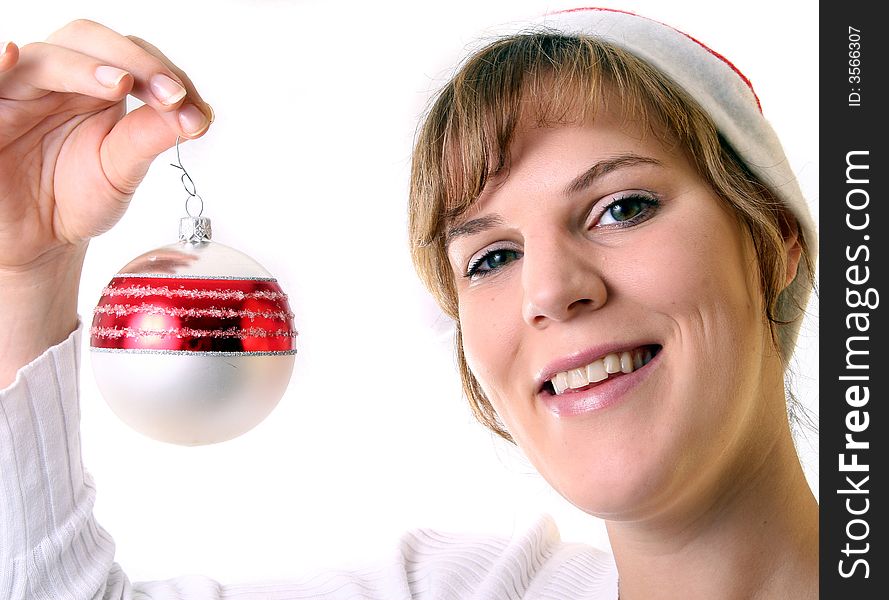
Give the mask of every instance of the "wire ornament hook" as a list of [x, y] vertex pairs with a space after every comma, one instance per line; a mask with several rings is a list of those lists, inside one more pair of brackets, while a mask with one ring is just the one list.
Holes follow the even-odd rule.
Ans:
[[[179, 146], [181, 137], [177, 136], [175, 147], [177, 160], [178, 164], [170, 163], [170, 165], [182, 171], [180, 179], [188, 196], [185, 202], [185, 209], [188, 216], [192, 218], [196, 218], [201, 217], [204, 207], [204, 203], [202, 197], [197, 193], [196, 184], [183, 165], [181, 159]], [[190, 201], [195, 198], [199, 203], [199, 208], [197, 214], [193, 214], [190, 208]]]

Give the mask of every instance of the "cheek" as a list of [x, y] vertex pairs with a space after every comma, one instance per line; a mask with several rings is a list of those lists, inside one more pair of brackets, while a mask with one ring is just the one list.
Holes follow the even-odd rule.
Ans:
[[[751, 242], [732, 219], [718, 209], [702, 215], [701, 222], [696, 225], [688, 220], [658, 231], [659, 238], [647, 247], [656, 248], [638, 260], [649, 261], [648, 277], [638, 279], [634, 293], [665, 326], [671, 364], [676, 365], [676, 376], [669, 384], [673, 392], [671, 398], [701, 398], [697, 410], [706, 410], [705, 398], [723, 397], [733, 390], [751, 387], [750, 374], [754, 372], [769, 332], [764, 320], [758, 272]], [[724, 409], [710, 406], [718, 412]]]
[[[692, 446], [719, 447], [731, 437], [751, 407], [752, 394], [759, 384], [763, 345], [768, 336], [760, 298], [758, 271], [751, 243], [734, 225], [733, 221], [696, 238], [696, 252], [689, 249], [672, 257], [678, 267], [671, 284], [672, 300], [667, 307], [673, 330], [673, 348], [678, 367], [670, 396], [678, 415], [682, 413], [686, 440], [694, 440]], [[692, 397], [695, 402], [682, 402]]]
[[662, 229], [649, 246], [651, 250], [647, 258], [659, 267], [648, 271], [653, 277], [639, 283], [658, 309], [677, 318], [700, 322], [701, 327], [737, 328], [741, 326], [738, 319], [760, 321], [761, 308], [759, 277], [751, 241], [740, 230], [739, 226], [718, 207], [701, 214], [698, 225], [688, 222]]
[[510, 372], [514, 364], [515, 349], [520, 345], [518, 339], [519, 326], [513, 316], [515, 312], [509, 304], [509, 297], [503, 290], [481, 293], [474, 290], [464, 294], [460, 299], [458, 316], [461, 324], [463, 352], [468, 366], [492, 403], [503, 391], [510, 378]]

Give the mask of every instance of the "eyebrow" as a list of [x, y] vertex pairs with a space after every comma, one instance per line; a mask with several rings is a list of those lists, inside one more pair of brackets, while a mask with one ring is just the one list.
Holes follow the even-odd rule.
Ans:
[[461, 225], [448, 230], [445, 237], [445, 247], [447, 248], [453, 240], [459, 237], [479, 233], [503, 224], [503, 220], [498, 214], [492, 214], [473, 219], [466, 222]]
[[595, 180], [618, 169], [640, 165], [661, 165], [661, 162], [653, 158], [632, 154], [625, 154], [597, 162], [567, 185], [564, 191], [565, 196], [570, 196], [587, 188], [593, 184]]
[[[653, 158], [632, 154], [624, 154], [612, 158], [599, 161], [569, 183], [564, 190], [564, 195], [568, 196], [584, 190], [590, 186], [599, 178], [618, 169], [641, 165], [661, 165], [661, 162]], [[445, 235], [445, 249], [457, 238], [482, 232], [504, 224], [503, 220], [497, 213], [470, 220], [458, 226], [449, 229]]]

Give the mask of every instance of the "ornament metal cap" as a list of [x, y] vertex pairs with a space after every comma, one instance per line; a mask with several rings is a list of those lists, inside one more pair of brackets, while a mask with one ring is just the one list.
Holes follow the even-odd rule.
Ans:
[[207, 242], [211, 240], [212, 234], [211, 222], [209, 218], [188, 216], [180, 219], [179, 226], [179, 242], [196, 243]]

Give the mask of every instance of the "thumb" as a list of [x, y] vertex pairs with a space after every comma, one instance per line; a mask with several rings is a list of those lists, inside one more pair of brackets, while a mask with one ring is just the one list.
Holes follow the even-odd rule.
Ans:
[[8, 42], [0, 42], [0, 73], [7, 71], [13, 67], [17, 63], [19, 56], [19, 48], [12, 42], [6, 41]]
[[72, 240], [88, 239], [107, 231], [122, 217], [134, 192], [144, 177], [153, 161], [160, 153], [174, 145], [178, 134], [154, 108], [146, 105], [124, 115], [125, 105], [121, 102], [94, 115], [73, 133], [56, 167], [57, 232], [63, 239]]
[[114, 125], [103, 141], [100, 151], [100, 157], [102, 168], [110, 184], [123, 195], [127, 197], [131, 196], [145, 175], [152, 162], [160, 153], [173, 146], [179, 133], [171, 128], [156, 110], [146, 105], [132, 111]]

